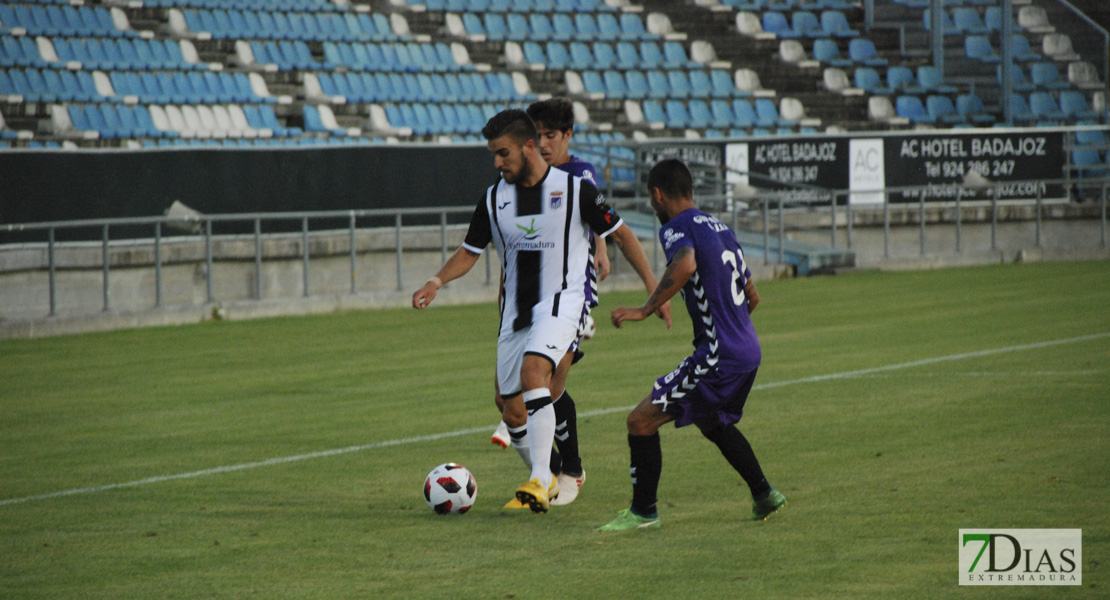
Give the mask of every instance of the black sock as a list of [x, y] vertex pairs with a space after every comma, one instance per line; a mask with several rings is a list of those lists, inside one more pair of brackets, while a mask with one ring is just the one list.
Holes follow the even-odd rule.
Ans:
[[556, 420], [555, 443], [562, 460], [560, 472], [576, 476], [582, 473], [581, 457], [579, 453], [578, 434], [576, 420], [576, 406], [574, 401], [565, 389], [554, 405]]
[[633, 499], [631, 508], [634, 513], [643, 517], [652, 517], [658, 514], [656, 508], [658, 487], [662, 465], [662, 455], [659, 435], [656, 433], [650, 436], [639, 436], [628, 434], [631, 460], [631, 474], [633, 489]]
[[722, 454], [730, 464], [741, 476], [749, 487], [754, 498], [759, 498], [766, 495], [772, 489], [766, 479], [759, 463], [750, 444], [740, 430], [732, 425], [717, 428], [709, 432], [703, 431], [703, 435], [718, 446]]

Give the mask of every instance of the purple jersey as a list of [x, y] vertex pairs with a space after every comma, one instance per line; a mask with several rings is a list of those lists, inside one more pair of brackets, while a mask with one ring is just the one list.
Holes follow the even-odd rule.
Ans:
[[589, 162], [572, 155], [567, 163], [558, 166], [557, 168], [587, 180], [600, 190], [602, 187], [602, 182], [593, 164]]
[[753, 372], [761, 363], [761, 350], [754, 327], [750, 319], [748, 304], [744, 289], [751, 274], [744, 261], [743, 252], [733, 232], [716, 218], [695, 208], [680, 213], [662, 228], [659, 235], [669, 263], [680, 247], [694, 248], [697, 269], [682, 289], [682, 294], [693, 323], [695, 352], [691, 358], [706, 367], [725, 372]]
[[[597, 282], [597, 270], [595, 256], [596, 249], [593, 235], [591, 233], [590, 244], [590, 258], [587, 264], [587, 280], [585, 285], [586, 305], [584, 309], [583, 321], [593, 307], [597, 306], [599, 296]], [[579, 177], [590, 183], [600, 191], [600, 181], [593, 164], [572, 155], [569, 161], [555, 168]], [[603, 197], [599, 193], [599, 199]]]

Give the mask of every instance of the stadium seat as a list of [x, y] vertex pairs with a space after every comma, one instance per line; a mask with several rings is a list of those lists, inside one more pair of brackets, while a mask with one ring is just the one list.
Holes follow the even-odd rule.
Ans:
[[1059, 72], [1056, 66], [1053, 62], [1042, 61], [1042, 62], [1033, 63], [1030, 68], [1031, 81], [1035, 88], [1049, 90], [1061, 90], [1071, 88], [1070, 83], [1061, 79]]
[[827, 65], [837, 67], [847, 67], [852, 66], [853, 60], [842, 58], [837, 44], [834, 40], [826, 38], [815, 39], [813, 46], [813, 56], [815, 60]]
[[895, 112], [897, 116], [904, 118], [915, 124], [932, 124], [937, 120], [927, 112], [924, 105], [918, 96], [908, 95], [897, 97], [895, 101]]
[[954, 94], [958, 91], [956, 87], [945, 83], [944, 84], [942, 72], [934, 66], [930, 65], [922, 65], [917, 68], [917, 83], [925, 90], [931, 93], [944, 94]]
[[887, 86], [898, 93], [907, 94], [923, 94], [926, 90], [917, 83], [914, 73], [908, 67], [902, 66], [893, 66], [888, 69], [887, 74]]
[[936, 121], [947, 124], [955, 124], [964, 122], [965, 120], [962, 115], [958, 112], [953, 102], [949, 97], [941, 95], [930, 95], [926, 97], [925, 105], [927, 114]]
[[874, 44], [870, 39], [862, 38], [855, 38], [850, 40], [849, 45], [849, 58], [854, 63], [869, 66], [886, 66], [889, 61], [879, 56], [876, 48]]
[[851, 38], [860, 36], [860, 31], [851, 28], [844, 13], [839, 10], [826, 10], [821, 13], [820, 20], [822, 33], [826, 36], [845, 38]]
[[870, 67], [857, 67], [854, 72], [853, 77], [854, 87], [865, 90], [871, 94], [888, 95], [894, 93], [894, 89], [889, 86], [884, 86], [878, 71]]
[[788, 39], [800, 37], [799, 33], [794, 30], [790, 24], [785, 14], [781, 12], [763, 12], [761, 19], [762, 30], [773, 34], [779, 38]]
[[1101, 118], [1097, 111], [1091, 109], [1083, 93], [1075, 90], [1068, 90], [1061, 92], [1059, 99], [1059, 105], [1061, 110], [1068, 119], [1075, 120], [1092, 120]]
[[1020, 62], [1031, 62], [1041, 60], [1042, 56], [1032, 50], [1028, 40], [1023, 34], [1012, 34], [1011, 39], [1011, 54], [1014, 60]]
[[1058, 103], [1049, 92], [1041, 91], [1033, 91], [1029, 97], [1029, 107], [1036, 119], [1043, 121], [1061, 121], [1065, 119], [1066, 115], [1059, 107]]
[[969, 35], [978, 35], [987, 34], [991, 31], [983, 22], [977, 10], [971, 7], [962, 6], [952, 9], [952, 21], [956, 32]]
[[965, 38], [964, 43], [965, 57], [986, 63], [999, 63], [1001, 59], [991, 45], [990, 41], [986, 36], [976, 35], [970, 35]]
[[994, 116], [986, 112], [982, 101], [976, 94], [970, 93], [958, 95], [955, 102], [957, 113], [961, 115], [965, 121], [969, 122], [976, 125], [985, 126], [993, 124], [995, 120]]

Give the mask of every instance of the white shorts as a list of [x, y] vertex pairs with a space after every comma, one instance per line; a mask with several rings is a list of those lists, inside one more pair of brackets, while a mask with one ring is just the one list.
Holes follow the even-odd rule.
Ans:
[[522, 392], [520, 373], [525, 354], [539, 354], [551, 360], [553, 370], [568, 351], [578, 335], [578, 322], [552, 316], [543, 316], [536, 319], [531, 327], [506, 334], [502, 334], [498, 341], [497, 358], [497, 376], [499, 388], [504, 398], [509, 398]]

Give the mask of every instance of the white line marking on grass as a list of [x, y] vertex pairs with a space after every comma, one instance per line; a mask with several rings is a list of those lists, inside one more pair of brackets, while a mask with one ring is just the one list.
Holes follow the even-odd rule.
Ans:
[[[195, 478], [340, 455], [357, 452], [483, 433], [490, 431], [490, 427], [480, 427], [435, 434], [425, 435], [269, 459], [261, 461], [224, 466], [184, 473], [158, 476], [122, 483], [72, 489], [53, 493], [1, 500], [0, 506], [135, 487], [170, 481]], [[755, 385], [754, 390], [771, 389], [795, 385], [853, 378], [897, 370], [994, 355], [1010, 353], [1107, 338], [1110, 332], [1081, 336], [930, 358], [870, 368]], [[582, 417], [596, 416], [631, 410], [633, 405], [585, 412], [578, 415]]]

